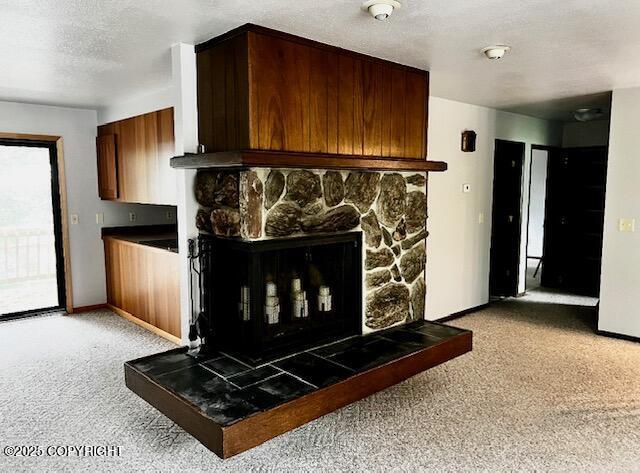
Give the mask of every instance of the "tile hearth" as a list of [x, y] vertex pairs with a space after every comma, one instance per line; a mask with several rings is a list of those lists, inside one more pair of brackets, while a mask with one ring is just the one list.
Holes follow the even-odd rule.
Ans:
[[[220, 456], [226, 457], [238, 453], [318, 417], [394, 384], [438, 364], [471, 350], [471, 332], [435, 323], [419, 321], [368, 335], [354, 337], [292, 355], [254, 368], [223, 353], [217, 353], [205, 360], [192, 357], [185, 347], [127, 362], [125, 368], [127, 386], [183, 427]], [[282, 425], [266, 428], [266, 432], [253, 432], [253, 440], [232, 433], [248, 429], [253, 424], [264, 427], [265, 422], [274, 423], [274, 416], [284, 416]], [[309, 403], [318, 404], [313, 413], [307, 412]]]

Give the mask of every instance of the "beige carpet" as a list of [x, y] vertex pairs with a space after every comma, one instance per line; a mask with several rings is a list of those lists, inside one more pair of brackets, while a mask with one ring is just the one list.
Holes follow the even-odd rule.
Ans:
[[167, 348], [170, 344], [107, 312], [72, 317], [50, 316], [0, 323], [0, 419], [0, 445], [117, 445], [123, 449], [117, 458], [8, 458], [0, 454], [0, 471], [373, 471], [503, 471], [507, 470], [640, 471], [640, 344], [596, 336], [591, 329], [592, 309], [508, 300], [452, 323], [475, 331], [474, 351], [460, 358], [282, 436], [255, 449], [223, 462], [123, 386], [122, 362]]

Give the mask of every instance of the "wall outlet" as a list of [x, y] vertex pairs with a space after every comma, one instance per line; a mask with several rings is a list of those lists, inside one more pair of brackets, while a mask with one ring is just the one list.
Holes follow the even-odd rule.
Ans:
[[96, 224], [104, 224], [104, 213], [96, 213]]
[[129, 212], [129, 221], [131, 222], [135, 222], [137, 220], [137, 216], [135, 212]]
[[78, 214], [71, 214], [70, 218], [72, 226], [73, 225], [75, 225], [79, 223], [79, 218]]
[[629, 218], [621, 218], [619, 221], [619, 231], [622, 232], [635, 232], [635, 219]]
[[463, 184], [462, 189], [463, 193], [470, 193], [471, 191], [471, 185], [469, 184]]
[[167, 211], [165, 215], [166, 215], [166, 220], [168, 221], [172, 221], [174, 217], [174, 215], [173, 211]]

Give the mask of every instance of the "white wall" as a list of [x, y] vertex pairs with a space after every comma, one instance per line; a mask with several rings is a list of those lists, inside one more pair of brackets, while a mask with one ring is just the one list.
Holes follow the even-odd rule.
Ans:
[[562, 147], [569, 147], [605, 146], [608, 142], [609, 136], [609, 120], [599, 120], [588, 122], [568, 122], [564, 124], [563, 131], [563, 136]]
[[527, 237], [528, 241], [527, 256], [532, 257], [542, 257], [543, 253], [544, 227], [547, 172], [548, 156], [549, 152], [545, 150], [535, 149], [532, 152], [529, 209], [528, 230]]
[[[69, 226], [73, 292], [73, 302], [75, 307], [105, 303], [106, 297], [104, 259], [103, 247], [100, 233], [102, 226], [130, 225], [127, 214], [132, 210], [137, 216], [136, 224], [167, 223], [165, 213], [174, 207], [147, 206], [135, 204], [124, 204], [102, 201], [98, 198], [95, 141], [97, 122], [97, 115], [96, 111], [6, 102], [0, 102], [0, 131], [12, 133], [40, 134], [62, 136], [64, 143], [64, 153], [69, 216], [76, 213], [79, 217], [79, 224]], [[96, 213], [104, 213], [104, 225], [96, 224]]]
[[[446, 161], [449, 165], [449, 171], [429, 174], [428, 197], [429, 213], [428, 224], [429, 234], [427, 253], [427, 319], [432, 320], [444, 317], [488, 302], [489, 257], [490, 249], [494, 143], [496, 138], [526, 142], [526, 148], [523, 183], [528, 183], [532, 144], [545, 145], [561, 145], [562, 126], [556, 123], [434, 97], [430, 97], [429, 142], [429, 159]], [[521, 263], [521, 286], [524, 291], [526, 263], [526, 210], [528, 206], [528, 185], [524, 185]], [[466, 129], [475, 130], [478, 134], [477, 150], [473, 153], [460, 152], [460, 133]], [[466, 183], [471, 184], [471, 193], [463, 193], [461, 186]], [[480, 213], [484, 223], [479, 223]]]
[[[599, 329], [605, 331], [636, 337], [640, 337], [640, 154], [638, 146], [638, 128], [637, 111], [640, 107], [640, 88], [615, 90], [613, 94], [606, 195], [600, 302]], [[624, 233], [617, 231], [620, 218], [636, 218], [636, 233]]]
[[168, 87], [124, 102], [114, 103], [98, 109], [97, 114], [97, 120], [99, 125], [124, 119], [162, 109], [173, 107], [175, 103], [175, 96], [173, 87]]

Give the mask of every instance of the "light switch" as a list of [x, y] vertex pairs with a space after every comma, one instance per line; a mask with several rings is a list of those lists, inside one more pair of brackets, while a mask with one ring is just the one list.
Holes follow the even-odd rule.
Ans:
[[480, 212], [478, 215], [478, 223], [480, 224], [484, 224], [485, 217], [484, 216], [484, 212]]
[[96, 213], [96, 224], [103, 224], [104, 222], [104, 213]]
[[622, 232], [635, 232], [635, 219], [629, 218], [621, 218], [619, 221], [619, 231]]
[[471, 191], [471, 185], [469, 184], [463, 184], [463, 189], [462, 187], [463, 193], [470, 193]]
[[79, 218], [78, 214], [71, 214], [70, 219], [71, 217], [71, 224], [74, 225], [78, 224], [79, 222]]
[[129, 212], [129, 221], [131, 222], [135, 222], [137, 219], [136, 213], [134, 212]]

